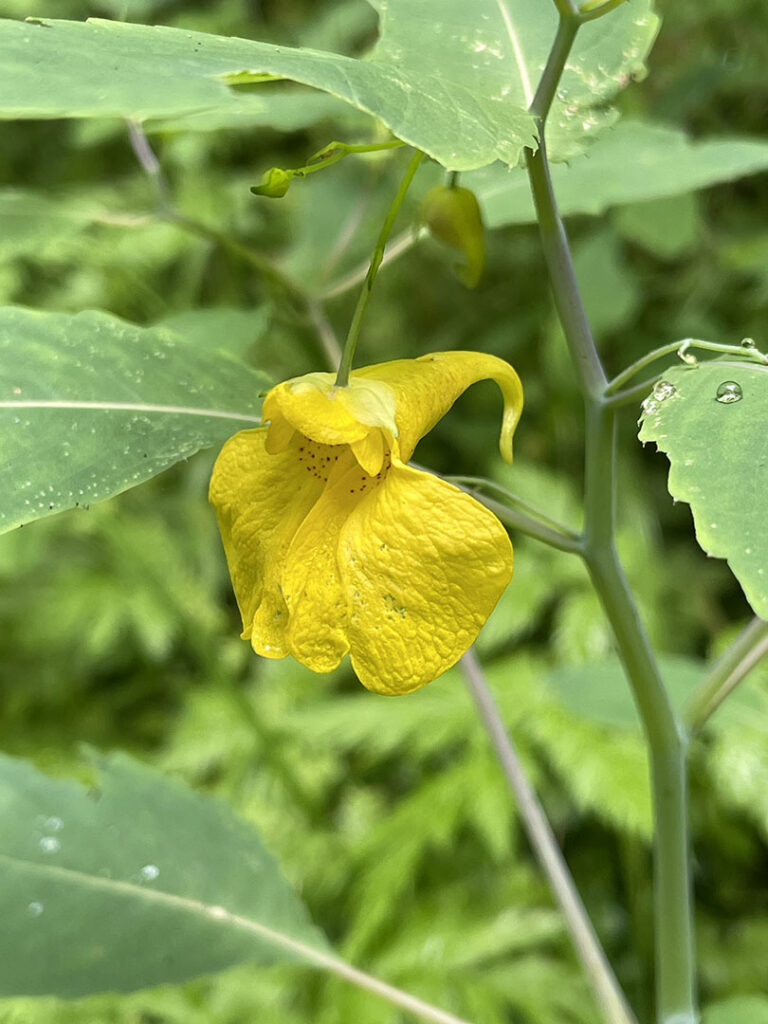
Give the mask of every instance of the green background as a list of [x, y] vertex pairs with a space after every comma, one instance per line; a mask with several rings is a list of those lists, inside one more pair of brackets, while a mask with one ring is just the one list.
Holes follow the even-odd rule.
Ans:
[[[254, 826], [335, 948], [357, 965], [478, 1023], [591, 1022], [596, 1012], [460, 678], [452, 673], [413, 697], [386, 702], [363, 691], [347, 669], [317, 677], [291, 662], [260, 662], [243, 641], [206, 490], [214, 451], [206, 451], [107, 503], [56, 515], [0, 538], [0, 721], [4, 749], [52, 774], [90, 779], [79, 745], [122, 750], [221, 798]], [[0, 129], [0, 208], [13, 226], [0, 240], [0, 302], [68, 314], [98, 307], [141, 326], [167, 325], [204, 351], [209, 338], [275, 379], [326, 367], [326, 355], [301, 297], [331, 290], [368, 254], [404, 157], [351, 159], [295, 185], [280, 203], [254, 199], [248, 189], [268, 166], [297, 166], [334, 137], [356, 142], [376, 133], [351, 107], [281, 97], [270, 129], [248, 88], [217, 132], [209, 122], [160, 124], [151, 134], [177, 210], [264, 256], [267, 272], [212, 238], [156, 216], [156, 191], [139, 168], [118, 120], [6, 122]], [[644, 756], [606, 625], [578, 562], [517, 537], [515, 578], [478, 644], [506, 718], [548, 811], [603, 942], [642, 1017], [650, 1005], [649, 803]], [[417, 460], [444, 473], [484, 473], [577, 525], [582, 443], [581, 405], [550, 300], [536, 235], [524, 211], [487, 237], [487, 271], [475, 292], [465, 291], [453, 278], [454, 255], [427, 239], [381, 273], [359, 349], [364, 362], [454, 347], [489, 350], [513, 361], [526, 386], [526, 408], [511, 469], [494, 454], [499, 409], [490, 384], [475, 387], [421, 445]], [[763, 347], [768, 286], [768, 201], [764, 174], [723, 183], [713, 174], [706, 192], [664, 191], [640, 204], [631, 192], [595, 202], [596, 218], [577, 207], [569, 220], [578, 270], [600, 346], [613, 373], [655, 346], [692, 335], [732, 343], [749, 334]], [[765, 1016], [764, 973], [768, 952], [768, 677], [758, 669], [741, 698], [723, 708], [691, 755], [701, 989], [710, 1024], [751, 1024]], [[636, 442], [637, 408], [622, 417], [620, 546], [649, 631], [681, 693], [752, 614], [724, 561], [707, 559], [695, 542], [690, 511], [668, 497], [666, 459]], [[661, 0], [662, 27], [645, 81], [632, 84], [618, 100], [625, 114], [707, 139], [752, 138], [764, 163], [768, 19], [758, 0]], [[0, 1004], [0, 1018], [12, 1024], [272, 1024], [400, 1023], [400, 1011], [325, 975], [294, 967], [245, 967], [176, 987], [74, 1001], [17, 998]], [[374, 39], [375, 17], [366, 3], [262, 2], [5, 0], [8, 17], [116, 17], [359, 55]], [[330, 326], [343, 337], [356, 294], [350, 289], [326, 303]], [[442, 175], [429, 164], [417, 180], [410, 207]]]

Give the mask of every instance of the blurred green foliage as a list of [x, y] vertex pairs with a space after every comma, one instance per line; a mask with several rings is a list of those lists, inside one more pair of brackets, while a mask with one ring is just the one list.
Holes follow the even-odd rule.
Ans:
[[[596, 1013], [459, 675], [451, 673], [415, 696], [388, 702], [362, 691], [347, 669], [317, 677], [291, 662], [260, 662], [242, 640], [216, 528], [204, 496], [213, 455], [203, 454], [107, 504], [58, 516], [0, 540], [0, 715], [5, 749], [55, 772], [79, 772], [79, 743], [124, 750], [226, 797], [260, 832], [339, 951], [360, 966], [479, 1023], [592, 1022]], [[257, 251], [279, 275], [261, 270], [230, 246], [158, 215], [155, 188], [138, 166], [121, 124], [18, 123], [1, 128], [0, 187], [23, 187], [61, 211], [53, 226], [43, 216], [28, 246], [0, 246], [0, 301], [56, 310], [103, 308], [138, 323], [183, 322], [186, 311], [209, 308], [214, 338], [277, 378], [327, 366], [324, 345], [301, 297], [330, 289], [367, 257], [403, 154], [355, 158], [295, 186], [281, 202], [255, 199], [248, 189], [270, 165], [296, 166], [332, 138], [370, 139], [376, 128], [323, 119], [292, 135], [269, 131], [168, 132], [152, 137], [177, 211]], [[604, 662], [612, 653], [609, 633], [581, 566], [568, 556], [516, 537], [516, 576], [478, 645], [508, 722], [548, 811], [601, 937], [641, 1015], [649, 1010], [651, 955], [647, 782], [644, 756], [632, 724], [594, 715], [602, 698], [580, 701], [576, 676], [564, 698], [562, 668]], [[419, 448], [418, 461], [444, 473], [485, 473], [567, 521], [578, 522], [582, 440], [580, 401], [549, 296], [534, 228], [498, 230], [487, 239], [486, 273], [473, 293], [455, 284], [452, 253], [425, 239], [381, 273], [359, 351], [366, 362], [452, 347], [484, 349], [512, 360], [526, 385], [527, 407], [510, 469], [494, 455], [499, 408], [489, 384], [471, 389]], [[598, 220], [575, 218], [570, 226], [588, 305], [610, 370], [618, 371], [652, 347], [691, 335], [732, 342], [748, 334], [764, 343], [768, 290], [768, 203], [764, 175], [689, 196], [619, 209]], [[694, 749], [691, 768], [702, 991], [710, 1024], [740, 1024], [765, 1018], [764, 975], [768, 951], [768, 674], [763, 670], [732, 714], [719, 718]], [[673, 506], [666, 492], [666, 461], [635, 443], [635, 411], [627, 410], [622, 428], [621, 548], [651, 636], [662, 653], [687, 656], [686, 672], [723, 647], [750, 613], [725, 565], [707, 559], [694, 543], [688, 508]], [[759, 0], [659, 0], [664, 23], [647, 80], [628, 89], [624, 110], [705, 135], [764, 132], [768, 16]], [[245, 968], [179, 988], [69, 1003], [19, 999], [0, 1005], [0, 1020], [12, 1024], [190, 1024], [400, 1022], [399, 1011], [337, 981], [301, 970]], [[372, 39], [375, 21], [365, 2], [203, 0], [5, 0], [5, 16], [118, 17], [359, 53]], [[327, 301], [328, 330], [343, 335], [356, 295], [353, 288]], [[415, 185], [411, 208], [442, 175], [429, 166]]]

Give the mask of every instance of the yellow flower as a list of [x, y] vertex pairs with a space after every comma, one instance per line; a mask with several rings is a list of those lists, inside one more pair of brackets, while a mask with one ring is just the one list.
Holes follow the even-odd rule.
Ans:
[[403, 694], [421, 687], [453, 665], [474, 640], [512, 576], [513, 556], [510, 540], [497, 518], [471, 497], [437, 477], [407, 465], [419, 440], [433, 427], [470, 383], [495, 378], [504, 396], [504, 412], [500, 443], [502, 455], [511, 461], [513, 432], [522, 409], [522, 390], [518, 376], [506, 362], [494, 356], [470, 352], [445, 352], [353, 370], [348, 387], [335, 387], [333, 374], [313, 373], [277, 385], [268, 393], [263, 406], [264, 427], [240, 432], [226, 443], [215, 464], [210, 487], [246, 637], [259, 655], [276, 658], [291, 655], [316, 672], [330, 672], [348, 652], [356, 675], [367, 688], [385, 694]]

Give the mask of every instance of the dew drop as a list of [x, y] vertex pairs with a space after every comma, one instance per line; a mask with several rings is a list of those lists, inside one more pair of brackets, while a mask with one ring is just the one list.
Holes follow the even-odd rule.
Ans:
[[660, 380], [654, 385], [652, 397], [658, 401], [661, 402], [675, 395], [676, 393], [676, 387], [668, 381], [664, 380]]
[[756, 343], [754, 339], [749, 337], [746, 337], [741, 340], [740, 344], [742, 348], [749, 350], [754, 350], [756, 347]]
[[147, 864], [141, 868], [139, 873], [141, 881], [152, 881], [158, 878], [160, 871], [156, 865], [152, 864]]
[[33, 901], [28, 904], [27, 910], [32, 917], [39, 917], [43, 912], [44, 908], [42, 903], [38, 901]]
[[60, 831], [63, 827], [63, 822], [61, 818], [54, 816], [45, 819], [44, 827], [47, 831], [54, 832]]
[[743, 397], [743, 392], [741, 387], [736, 381], [726, 381], [721, 383], [717, 389], [716, 396], [716, 401], [723, 404], [730, 404], [741, 401]]
[[60, 841], [56, 838], [52, 836], [43, 836], [39, 842], [39, 846], [42, 851], [46, 853], [55, 853], [59, 851], [61, 846]]
[[650, 396], [644, 400], [641, 407], [644, 415], [652, 415], [659, 411], [660, 403], [652, 396]]

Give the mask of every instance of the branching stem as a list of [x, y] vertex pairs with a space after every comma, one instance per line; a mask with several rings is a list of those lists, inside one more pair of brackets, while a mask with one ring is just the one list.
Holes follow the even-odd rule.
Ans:
[[698, 1020], [695, 999], [692, 911], [687, 804], [686, 739], [663, 684], [655, 658], [615, 548], [615, 412], [606, 401], [607, 380], [583, 306], [565, 230], [558, 211], [547, 160], [544, 136], [545, 119], [580, 21], [562, 11], [560, 27], [532, 107], [539, 129], [539, 150], [526, 152], [527, 166], [538, 217], [543, 250], [556, 305], [584, 397], [586, 421], [584, 557], [594, 585], [608, 619], [638, 707], [650, 753], [655, 826], [654, 837], [657, 1017], [659, 1024], [694, 1024]]

